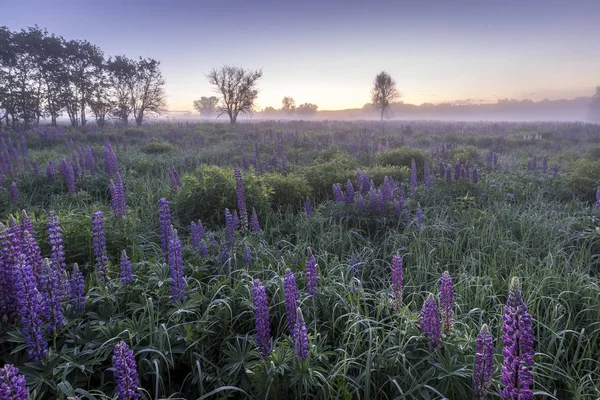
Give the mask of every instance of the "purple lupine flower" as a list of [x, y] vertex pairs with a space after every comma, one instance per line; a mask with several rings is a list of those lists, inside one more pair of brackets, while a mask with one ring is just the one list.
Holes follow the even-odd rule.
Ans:
[[308, 338], [306, 324], [302, 313], [300, 308], [298, 307], [296, 311], [296, 316], [294, 336], [294, 342], [297, 356], [301, 360], [305, 360], [308, 356]]
[[64, 296], [65, 288], [61, 281], [61, 274], [47, 258], [42, 261], [39, 285], [39, 290], [43, 298], [45, 304], [44, 317], [48, 332], [56, 332], [64, 326], [64, 316], [62, 312], [62, 301]]
[[49, 160], [46, 170], [46, 174], [48, 179], [52, 181], [56, 180], [56, 172], [53, 160]]
[[95, 164], [95, 159], [91, 148], [88, 146], [85, 150], [85, 166], [87, 170], [91, 172], [92, 176], [93, 174], [94, 176], [96, 167]]
[[[65, 162], [61, 164], [62, 166], [61, 171], [64, 175], [67, 187], [67, 191], [70, 193], [75, 193], [75, 177], [73, 169], [69, 163]], [[65, 161], [64, 158], [63, 161]]]
[[477, 400], [484, 400], [492, 383], [492, 378], [494, 366], [494, 348], [492, 336], [487, 325], [484, 323], [477, 337], [477, 347], [475, 357], [473, 380], [473, 397]]
[[106, 246], [104, 219], [101, 211], [96, 211], [92, 216], [92, 228], [93, 248], [97, 266], [97, 272], [99, 280], [103, 283], [107, 283], [109, 278], [108, 273], [108, 260]]
[[502, 396], [507, 399], [529, 400], [534, 398], [530, 388], [534, 383], [531, 370], [534, 364], [533, 358], [534, 354], [533, 345], [535, 340], [532, 319], [527, 307], [522, 297], [520, 281], [517, 277], [513, 277], [509, 287], [509, 293], [503, 316], [504, 324], [502, 329], [504, 333], [502, 338], [504, 343], [503, 353], [504, 361], [500, 382], [504, 387], [501, 391]]
[[352, 183], [349, 178], [347, 181], [346, 188], [347, 193], [346, 196], [346, 202], [349, 204], [353, 204], [355, 195], [354, 188]]
[[111, 205], [114, 215], [118, 217], [123, 217], [126, 213], [126, 201], [125, 196], [124, 185], [121, 176], [117, 171], [115, 181], [111, 180], [109, 186], [111, 198]]
[[254, 233], [259, 233], [261, 230], [259, 220], [256, 212], [254, 207], [252, 208], [251, 223], [251, 232]]
[[28, 400], [29, 389], [27, 388], [25, 379], [23, 375], [19, 374], [19, 370], [11, 364], [5, 364], [4, 367], [0, 368], [0, 400]]
[[244, 263], [246, 266], [250, 266], [252, 264], [252, 260], [251, 249], [246, 245], [244, 249], [243, 254]]
[[225, 220], [226, 224], [225, 231], [226, 241], [229, 247], [233, 249], [235, 242], [235, 222], [232, 215], [227, 207], [225, 210]]
[[472, 175], [472, 182], [475, 184], [477, 184], [479, 180], [478, 173], [478, 172], [477, 168], [473, 168]]
[[176, 169], [174, 168], [173, 168], [169, 170], [168, 175], [169, 173], [170, 187], [175, 191], [182, 187], [182, 182], [180, 177]]
[[308, 250], [308, 255], [305, 263], [306, 273], [306, 281], [307, 291], [309, 296], [314, 296], [317, 294], [318, 276], [318, 268], [316, 260], [310, 248]]
[[23, 218], [21, 227], [22, 233], [21, 249], [22, 253], [26, 255], [27, 261], [31, 267], [33, 271], [34, 276], [37, 282], [39, 282], [41, 271], [41, 266], [42, 262], [41, 251], [39, 246], [35, 240], [32, 234], [33, 230], [23, 226], [23, 224], [26, 224], [27, 214]]
[[200, 245], [201, 237], [200, 233], [199, 228], [196, 222], [192, 221], [190, 224], [190, 229], [192, 246], [196, 249], [198, 249]]
[[[244, 184], [242, 178], [242, 174], [237, 164], [234, 168], [235, 181], [236, 185], [236, 197], [240, 220], [240, 229], [245, 232], [248, 228], [248, 215], [246, 205]], [[255, 214], [253, 212], [253, 217]]]
[[403, 300], [403, 263], [402, 259], [400, 255], [394, 255], [392, 258], [392, 307], [401, 307]]
[[362, 185], [361, 194], [365, 195], [366, 194], [367, 194], [370, 188], [371, 184], [371, 180], [367, 172], [368, 171], [363, 171], [362, 181]]
[[411, 167], [410, 182], [411, 192], [414, 194], [416, 190], [417, 186], [417, 169], [415, 159], [414, 161], [414, 157], [411, 161]]
[[79, 268], [77, 263], [75, 263], [71, 272], [69, 281], [71, 302], [73, 309], [76, 313], [85, 311], [85, 302], [87, 298], [85, 294], [85, 282], [83, 274]]
[[354, 277], [358, 277], [359, 271], [359, 262], [356, 256], [352, 255], [349, 260], [348, 263], [349, 267], [350, 267]]
[[0, 274], [0, 317], [6, 316], [10, 319], [14, 318], [15, 304], [15, 299], [13, 298], [15, 293], [13, 280], [14, 270], [16, 266], [16, 256], [18, 252], [18, 248], [13, 248], [14, 238], [13, 239], [14, 234], [12, 229], [7, 228], [4, 224], [0, 223], [0, 241], [1, 245]]
[[553, 170], [553, 178], [556, 178], [558, 176], [559, 170], [558, 165], [554, 165]]
[[291, 337], [294, 337], [294, 331], [297, 311], [298, 305], [298, 291], [294, 274], [289, 268], [285, 270], [284, 285], [285, 302], [286, 312], [286, 319], [289, 333]]
[[376, 214], [379, 208], [378, 196], [375, 188], [372, 186], [369, 191], [369, 207], [371, 212]]
[[421, 207], [419, 203], [417, 206], [416, 213], [416, 217], [417, 225], [420, 229], [422, 227], [423, 221], [423, 212]]
[[202, 240], [199, 242], [198, 251], [200, 256], [203, 257], [207, 257], [209, 253], [206, 243]]
[[229, 248], [226, 241], [221, 243], [221, 247], [219, 255], [219, 261], [224, 264], [228, 262], [229, 262], [230, 258], [229, 252]]
[[450, 165], [448, 165], [446, 169], [446, 182], [449, 183], [451, 182], [452, 178], [452, 169]]
[[169, 253], [168, 248], [170, 240], [171, 226], [171, 218], [168, 199], [164, 198], [161, 198], [158, 203], [159, 211], [160, 231], [161, 247], [163, 254], [165, 258], [165, 262], [168, 264]]
[[17, 309], [19, 314], [29, 358], [40, 362], [47, 355], [48, 345], [44, 335], [44, 327], [43, 318], [46, 306], [43, 298], [38, 290], [33, 271], [24, 254], [20, 254], [14, 269], [12, 279], [14, 286], [15, 293], [20, 294], [15, 298]]
[[141, 397], [138, 391], [139, 383], [135, 358], [133, 352], [124, 341], [121, 341], [114, 346], [112, 361], [114, 370], [114, 376], [116, 385], [115, 390], [119, 400], [137, 400]]
[[362, 212], [365, 208], [365, 202], [363, 197], [362, 194], [360, 194], [358, 195], [357, 204], [357, 209]]
[[253, 282], [253, 300], [255, 308], [255, 322], [257, 334], [256, 335], [256, 340], [259, 350], [260, 356], [265, 360], [271, 352], [270, 333], [269, 313], [267, 297], [265, 289], [260, 280], [256, 279]]
[[10, 186], [10, 198], [11, 202], [15, 203], [18, 201], [19, 197], [19, 191], [16, 183], [13, 181]]
[[174, 301], [183, 301], [185, 298], [185, 293], [184, 288], [185, 284], [181, 244], [176, 230], [171, 226], [171, 232], [169, 236], [170, 240], [168, 248], [169, 254], [168, 258], [169, 262], [171, 277], [172, 297]]
[[104, 162], [104, 170], [107, 175], [116, 175], [119, 169], [118, 162], [116, 155], [113, 150], [112, 145], [107, 141], [104, 146], [103, 152]]
[[600, 214], [600, 187], [598, 187], [596, 193], [596, 206], [599, 216]]
[[344, 196], [341, 187], [342, 186], [338, 183], [334, 184], [333, 185], [333, 193], [334, 201], [339, 202], [345, 201], [344, 200]]
[[454, 325], [454, 292], [452, 279], [448, 271], [444, 271], [441, 277], [440, 286], [440, 300], [441, 316], [442, 330], [447, 334], [452, 332]]
[[54, 213], [54, 211], [49, 211], [47, 227], [48, 236], [48, 240], [51, 247], [51, 259], [52, 269], [56, 270], [63, 288], [66, 288], [66, 266], [64, 249], [63, 245], [62, 230], [60, 222]]
[[74, 177], [78, 179], [81, 178], [82, 174], [81, 168], [80, 168], [78, 163], [77, 162], [73, 162], [70, 164], [74, 175]]
[[305, 203], [305, 215], [310, 218], [311, 216], [312, 218], [313, 212], [311, 202], [309, 197], [307, 197]]
[[434, 297], [430, 294], [422, 307], [420, 314], [420, 330], [427, 336], [430, 351], [437, 349], [441, 343], [440, 318], [437, 303]]
[[120, 261], [120, 279], [122, 284], [126, 287], [131, 283], [133, 279], [132, 274], [132, 268], [131, 263], [127, 255], [125, 250], [123, 249]]
[[234, 210], [233, 215], [232, 213], [233, 219], [233, 225], [236, 230], [240, 228], [240, 220], [238, 216], [237, 210]]
[[547, 172], [548, 166], [548, 162], [547, 157], [544, 157], [542, 163], [542, 171], [545, 175]]

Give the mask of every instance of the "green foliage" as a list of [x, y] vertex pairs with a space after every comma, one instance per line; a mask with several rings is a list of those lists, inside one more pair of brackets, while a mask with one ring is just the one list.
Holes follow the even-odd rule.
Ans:
[[591, 202], [595, 201], [596, 188], [600, 185], [600, 160], [579, 159], [574, 162], [572, 170], [567, 174], [567, 185], [577, 196]]
[[468, 161], [472, 166], [475, 161], [479, 161], [478, 159], [479, 153], [475, 147], [471, 146], [461, 146], [448, 150], [448, 158], [453, 161], [458, 160], [461, 164], [465, 164]]
[[359, 166], [356, 160], [347, 154], [343, 153], [336, 149], [330, 149], [321, 153], [320, 157], [316, 159], [312, 166], [305, 168], [302, 172], [315, 195], [320, 199], [330, 196], [332, 185], [336, 183], [344, 183], [349, 179], [354, 179], [356, 168]]
[[270, 201], [272, 205], [278, 209], [284, 208], [289, 205], [296, 209], [300, 209], [304, 204], [305, 198], [311, 195], [311, 189], [305, 177], [298, 173], [291, 173], [286, 175], [279, 173], [274, 172], [264, 174], [263, 178], [266, 185], [272, 193]]
[[146, 154], [164, 154], [172, 152], [175, 150], [175, 147], [169, 143], [166, 142], [156, 141], [153, 140], [141, 148], [141, 151]]
[[410, 169], [412, 160], [414, 159], [418, 170], [421, 175], [423, 170], [425, 160], [428, 156], [427, 152], [421, 149], [409, 147], [400, 147], [400, 148], [378, 152], [376, 155], [376, 164], [383, 166], [403, 166]]

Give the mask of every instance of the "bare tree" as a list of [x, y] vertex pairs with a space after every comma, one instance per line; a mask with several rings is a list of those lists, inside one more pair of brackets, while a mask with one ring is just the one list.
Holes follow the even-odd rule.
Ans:
[[230, 66], [224, 66], [220, 68], [211, 70], [207, 76], [209, 83], [216, 86], [217, 90], [221, 96], [218, 108], [219, 116], [225, 113], [229, 116], [231, 124], [235, 124], [240, 113], [247, 114], [251, 113], [254, 107], [254, 103], [258, 95], [257, 81], [262, 77], [262, 70], [246, 70], [240, 67]]
[[144, 116], [149, 113], [159, 114], [165, 111], [166, 107], [165, 95], [163, 87], [165, 83], [159, 68], [160, 62], [150, 58], [146, 59], [141, 58], [136, 63], [136, 71], [135, 78], [130, 87], [132, 109], [137, 127], [142, 124]]
[[377, 108], [381, 110], [381, 120], [383, 120], [384, 116], [388, 113], [391, 103], [403, 95], [396, 89], [396, 83], [390, 75], [383, 70], [381, 73], [377, 75], [374, 81], [374, 86], [371, 92], [372, 102]]
[[294, 112], [296, 108], [295, 101], [292, 97], [285, 96], [282, 100], [282, 108], [281, 110], [289, 114], [293, 113]]
[[214, 96], [208, 97], [203, 97], [199, 100], [195, 100], [193, 103], [193, 108], [197, 111], [203, 116], [209, 117], [215, 115], [217, 111], [218, 102], [218, 98]]

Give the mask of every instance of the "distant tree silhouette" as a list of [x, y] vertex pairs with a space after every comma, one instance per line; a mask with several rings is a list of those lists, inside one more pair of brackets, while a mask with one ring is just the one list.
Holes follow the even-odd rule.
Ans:
[[303, 103], [305, 104], [301, 104], [297, 107], [296, 108], [296, 112], [300, 115], [306, 117], [312, 117], [316, 115], [317, 113], [317, 109], [320, 107], [315, 104], [309, 103]]
[[590, 118], [593, 122], [597, 122], [600, 123], [600, 86], [596, 87], [594, 96], [592, 98], [590, 105]]
[[247, 70], [241, 67], [229, 66], [224, 66], [220, 68], [211, 70], [207, 76], [209, 83], [215, 86], [220, 94], [220, 103], [218, 107], [219, 115], [226, 114], [229, 116], [231, 124], [235, 124], [240, 113], [244, 114], [248, 114], [253, 111], [255, 101], [258, 95], [257, 81], [262, 77], [262, 70]]
[[282, 106], [281, 110], [289, 114], [293, 113], [296, 110], [295, 101], [292, 97], [285, 96], [282, 100]]
[[383, 71], [377, 75], [374, 81], [374, 86], [371, 92], [372, 103], [376, 106], [375, 107], [381, 110], [381, 121], [384, 117], [388, 113], [391, 103], [395, 100], [399, 99], [402, 95], [396, 88], [396, 83], [390, 75], [384, 71]]
[[207, 97], [203, 96], [200, 100], [195, 100], [193, 103], [193, 108], [197, 111], [203, 116], [209, 117], [215, 115], [217, 111], [218, 102], [218, 98], [215, 96]]

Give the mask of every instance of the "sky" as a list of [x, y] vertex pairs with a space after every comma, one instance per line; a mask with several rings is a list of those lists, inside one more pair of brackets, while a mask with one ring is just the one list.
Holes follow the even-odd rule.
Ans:
[[416, 104], [460, 101], [491, 102], [504, 98], [540, 100], [589, 96], [600, 82], [600, 0], [457, 0], [449, 1], [319, 0], [284, 1], [246, 0], [95, 0], [0, 0], [0, 24], [15, 30], [37, 25], [67, 39], [85, 39], [99, 46], [107, 57], [124, 54], [131, 58], [150, 57], [159, 60], [166, 82], [167, 103], [170, 111], [191, 110], [193, 100], [216, 94], [204, 76], [214, 67], [233, 65], [263, 70], [257, 107], [280, 107], [283, 96], [292, 96], [298, 104], [309, 102], [324, 110], [359, 108], [370, 101], [370, 91], [375, 75], [385, 69], [396, 81], [404, 102]]

